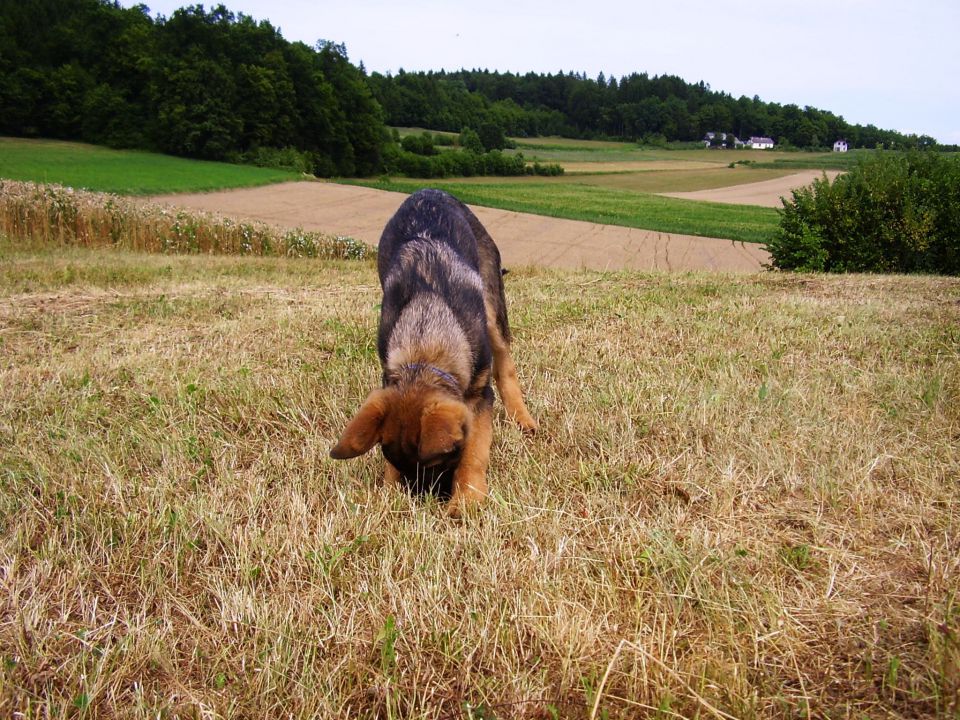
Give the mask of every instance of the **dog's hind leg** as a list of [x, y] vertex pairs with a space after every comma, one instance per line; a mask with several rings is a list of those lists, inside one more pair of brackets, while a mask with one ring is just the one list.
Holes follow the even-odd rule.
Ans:
[[486, 496], [488, 488], [486, 474], [489, 463], [489, 456], [492, 439], [492, 413], [489, 404], [475, 409], [471, 428], [468, 434], [462, 457], [453, 477], [452, 495], [447, 507], [447, 513], [452, 517], [460, 517], [467, 506], [482, 502]]
[[493, 372], [495, 381], [503, 403], [509, 417], [519, 424], [522, 430], [529, 433], [535, 432], [538, 426], [536, 421], [529, 412], [524, 401], [510, 347], [508, 342], [504, 337], [497, 322], [488, 318], [488, 329], [493, 352]]

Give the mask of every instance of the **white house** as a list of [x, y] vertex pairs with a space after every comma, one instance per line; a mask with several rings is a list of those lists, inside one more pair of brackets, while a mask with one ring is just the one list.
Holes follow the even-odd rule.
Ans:
[[747, 143], [751, 149], [772, 149], [774, 146], [774, 142], [771, 138], [765, 137], [751, 137]]
[[736, 147], [745, 145], [741, 140], [731, 133], [721, 132], [723, 133], [707, 132], [703, 139], [705, 147], [720, 147], [727, 148], [731, 146]]
[[844, 139], [839, 139], [834, 143], [833, 148], [833, 152], [848, 152], [848, 142]]

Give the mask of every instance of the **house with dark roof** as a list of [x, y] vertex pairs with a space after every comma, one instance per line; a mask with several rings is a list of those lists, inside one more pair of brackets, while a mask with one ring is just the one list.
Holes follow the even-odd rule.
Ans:
[[707, 132], [703, 139], [705, 147], [721, 148], [740, 147], [744, 145], [741, 140], [731, 133], [721, 132], [723, 133], [711, 132]]
[[771, 149], [774, 147], [774, 143], [773, 139], [766, 137], [760, 137], [752, 136], [747, 143], [751, 149]]

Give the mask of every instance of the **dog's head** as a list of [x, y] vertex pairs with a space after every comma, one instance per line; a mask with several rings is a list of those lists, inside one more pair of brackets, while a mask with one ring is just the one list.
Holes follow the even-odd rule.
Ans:
[[387, 460], [406, 478], [416, 478], [428, 469], [435, 472], [455, 469], [459, 464], [471, 422], [471, 412], [464, 402], [435, 389], [410, 388], [403, 392], [393, 386], [372, 391], [357, 413], [347, 425], [340, 439], [330, 453], [333, 459], [349, 459], [365, 453], [379, 443]]

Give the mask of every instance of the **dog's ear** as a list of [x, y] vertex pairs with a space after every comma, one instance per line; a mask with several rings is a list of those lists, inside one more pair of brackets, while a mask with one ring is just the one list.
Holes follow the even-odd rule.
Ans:
[[470, 416], [470, 412], [464, 403], [451, 400], [443, 400], [426, 406], [421, 417], [421, 429], [418, 453], [420, 462], [425, 463], [452, 452], [462, 445], [467, 433]]
[[390, 405], [390, 394], [385, 390], [379, 389], [371, 392], [357, 413], [347, 425], [341, 437], [336, 445], [330, 452], [330, 456], [335, 459], [347, 459], [359, 456], [370, 450], [380, 440], [382, 427]]

